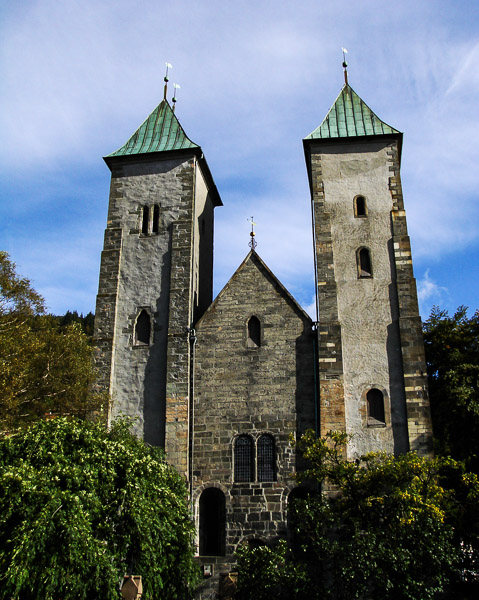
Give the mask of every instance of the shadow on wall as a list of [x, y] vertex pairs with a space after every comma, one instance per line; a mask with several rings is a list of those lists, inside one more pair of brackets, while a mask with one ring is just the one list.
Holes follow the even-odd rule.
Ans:
[[[314, 349], [315, 339], [315, 333], [312, 328], [313, 324], [311, 320], [304, 319], [304, 328], [302, 334], [296, 340], [296, 383], [295, 402], [297, 418], [296, 423], [296, 439], [299, 439], [304, 432], [308, 429], [315, 429], [317, 412], [315, 389], [316, 384], [315, 371], [317, 368]], [[304, 470], [307, 465], [306, 461], [297, 453], [295, 455], [295, 467], [296, 471]]]
[[156, 302], [156, 310], [153, 325], [153, 336], [145, 369], [144, 378], [144, 441], [154, 446], [164, 447], [165, 443], [166, 392], [167, 361], [163, 359], [167, 356], [168, 324], [168, 318], [165, 324], [158, 324], [157, 315], [169, 315], [170, 278], [171, 274], [172, 229], [169, 225], [168, 251], [164, 254], [161, 272], [161, 293]]

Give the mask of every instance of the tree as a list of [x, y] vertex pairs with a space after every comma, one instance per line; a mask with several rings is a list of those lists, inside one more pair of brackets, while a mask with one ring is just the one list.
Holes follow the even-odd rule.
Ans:
[[30, 282], [16, 274], [15, 267], [5, 252], [0, 252], [0, 394], [1, 410], [0, 425], [4, 430], [24, 425], [48, 413], [72, 413], [84, 417], [94, 411], [100, 411], [106, 403], [105, 397], [91, 392], [95, 376], [92, 364], [92, 349], [87, 336], [82, 333], [80, 325], [74, 323], [64, 327], [60, 326], [55, 318], [45, 314], [43, 299], [31, 286]]
[[[331, 432], [323, 439], [317, 438], [314, 432], [308, 431], [298, 443], [297, 448], [310, 463], [310, 467], [298, 478], [317, 485], [318, 492], [309, 494], [305, 499], [296, 498], [289, 504], [289, 515], [293, 530], [286, 559], [290, 563], [281, 569], [297, 577], [288, 583], [290, 589], [304, 585], [304, 572], [308, 575], [308, 597], [337, 600], [382, 598], [386, 600], [426, 600], [435, 598], [438, 593], [451, 593], [451, 598], [475, 598], [478, 592], [476, 577], [479, 556], [477, 504], [479, 497], [479, 483], [476, 475], [464, 471], [463, 465], [449, 458], [427, 459], [412, 453], [396, 456], [373, 452], [350, 462], [344, 457], [348, 437], [345, 433]], [[254, 564], [254, 550], [245, 549], [240, 556], [240, 565]], [[251, 572], [244, 568], [240, 572], [240, 587], [251, 576]], [[258, 582], [257, 588], [265, 589], [266, 582]], [[270, 565], [282, 558], [269, 557]]]
[[143, 575], [144, 600], [189, 598], [198, 575], [193, 556], [193, 528], [188, 507], [184, 482], [174, 469], [166, 464], [160, 451], [141, 442], [128, 432], [128, 423], [117, 422], [108, 432], [101, 425], [73, 419], [58, 418], [47, 421], [39, 421], [29, 428], [3, 438], [0, 446], [0, 598], [24, 600], [59, 600], [79, 600], [89, 598], [115, 599], [119, 597], [119, 586], [124, 574]]
[[429, 318], [424, 324], [424, 332], [430, 401], [436, 450], [441, 455], [450, 455], [458, 460], [465, 460], [469, 468], [479, 474], [479, 314], [478, 310], [468, 319], [466, 307], [462, 306], [450, 317], [447, 311], [434, 307]]
[[93, 336], [94, 328], [94, 315], [91, 311], [85, 316], [82, 314], [79, 315], [77, 311], [68, 311], [63, 315], [55, 315], [54, 318], [62, 328], [63, 327], [76, 323], [80, 324], [82, 332], [87, 335], [89, 340], [91, 340]]
[[257, 600], [286, 600], [301, 599], [307, 597], [313, 597], [308, 588], [308, 580], [304, 565], [288, 560], [288, 548], [285, 540], [280, 540], [275, 549], [265, 545], [254, 547], [244, 544], [239, 547], [236, 554], [238, 571], [238, 587], [235, 597], [239, 600], [248, 600], [253, 598]]

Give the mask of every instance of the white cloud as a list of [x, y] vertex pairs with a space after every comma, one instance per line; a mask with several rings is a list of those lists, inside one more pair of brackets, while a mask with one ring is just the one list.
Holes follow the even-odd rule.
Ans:
[[423, 277], [417, 281], [417, 288], [420, 311], [423, 319], [429, 316], [432, 306], [442, 304], [449, 298], [449, 292], [447, 288], [438, 284], [430, 278], [429, 272], [428, 268], [425, 272]]
[[[479, 150], [474, 133], [479, 129], [479, 114], [477, 110], [479, 31], [471, 15], [448, 2], [421, 3], [411, 0], [385, 5], [380, 0], [344, 1], [339, 14], [337, 4], [332, 1], [303, 0], [294, 4], [258, 0], [160, 3], [148, 0], [135, 5], [128, 0], [80, 1], [39, 0], [34, 3], [12, 3], [2, 18], [0, 124], [1, 134], [0, 165], [14, 192], [4, 196], [6, 205], [16, 204], [33, 213], [43, 206], [52, 206], [51, 231], [44, 230], [42, 251], [53, 257], [67, 229], [57, 214], [70, 215], [70, 198], [61, 194], [72, 186], [68, 181], [72, 166], [88, 180], [103, 156], [121, 145], [161, 99], [165, 60], [174, 64], [169, 79], [181, 84], [177, 113], [189, 136], [203, 147], [226, 207], [216, 212], [216, 278], [219, 286], [225, 282], [247, 253], [247, 218], [253, 214], [258, 221], [258, 251], [279, 278], [304, 304], [310, 303], [313, 273], [309, 196], [301, 140], [321, 122], [342, 85], [341, 46], [348, 47], [349, 82], [382, 119], [405, 132], [402, 172], [408, 221], [415, 256], [424, 259], [467, 249], [478, 237]], [[107, 173], [105, 168], [103, 188], [98, 187], [98, 231], [104, 227]], [[58, 288], [66, 262], [59, 272], [53, 271], [48, 289]], [[38, 244], [31, 238], [21, 257], [37, 253]], [[91, 273], [89, 289], [95, 288], [98, 272]], [[99, 257], [85, 255], [85, 264], [93, 265]], [[78, 286], [79, 299], [85, 286], [83, 278]], [[22, 191], [25, 181], [31, 182], [26, 193]], [[52, 180], [57, 178], [57, 191], [53, 191]]]

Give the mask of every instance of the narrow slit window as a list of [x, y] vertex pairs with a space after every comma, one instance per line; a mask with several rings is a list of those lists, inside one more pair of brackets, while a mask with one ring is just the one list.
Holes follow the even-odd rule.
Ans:
[[252, 438], [247, 435], [240, 435], [236, 440], [234, 451], [234, 482], [251, 482], [254, 478], [254, 458], [253, 453], [254, 447]]
[[160, 212], [159, 207], [158, 205], [154, 205], [153, 210], [152, 234], [158, 234], [159, 230], [159, 218]]
[[376, 389], [370, 389], [367, 394], [367, 405], [368, 425], [385, 425], [385, 415], [384, 398], [383, 394], [380, 390]]
[[357, 252], [358, 264], [358, 272], [360, 278], [365, 278], [372, 277], [372, 270], [370, 253], [367, 248], [362, 248]]
[[135, 333], [134, 337], [135, 345], [149, 345], [150, 341], [151, 326], [150, 317], [147, 311], [143, 309], [138, 316], [135, 326]]
[[274, 438], [270, 435], [265, 434], [260, 437], [258, 441], [257, 452], [257, 459], [258, 463], [257, 467], [258, 471], [258, 481], [261, 482], [276, 481], [275, 456], [275, 443]]
[[354, 211], [355, 217], [366, 217], [367, 215], [367, 207], [366, 198], [363, 196], [357, 196], [354, 201]]
[[248, 328], [247, 346], [251, 348], [257, 347], [261, 347], [261, 324], [259, 320], [256, 316], [253, 316], [249, 319], [247, 328]]
[[144, 206], [142, 210], [142, 234], [147, 235], [149, 232], [149, 208], [148, 206]]

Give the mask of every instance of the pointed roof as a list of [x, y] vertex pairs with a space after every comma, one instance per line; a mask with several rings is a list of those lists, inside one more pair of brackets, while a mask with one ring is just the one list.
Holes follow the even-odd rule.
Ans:
[[186, 134], [169, 104], [165, 98], [154, 110], [138, 129], [122, 147], [107, 156], [109, 157], [144, 154], [148, 153], [189, 149], [199, 149], [200, 147], [189, 139]]
[[305, 138], [305, 140], [355, 137], [394, 134], [400, 134], [400, 132], [379, 119], [375, 114], [348, 84], [345, 84], [341, 90], [337, 98], [320, 126]]
[[233, 283], [235, 279], [237, 279], [240, 272], [243, 271], [248, 263], [255, 264], [270, 280], [280, 293], [280, 294], [290, 305], [301, 318], [312, 322], [311, 318], [291, 294], [279, 280], [254, 250], [250, 250], [246, 257], [216, 297], [212, 303], [198, 321], [194, 327], [198, 327], [208, 314], [214, 311], [221, 298], [226, 294]]

